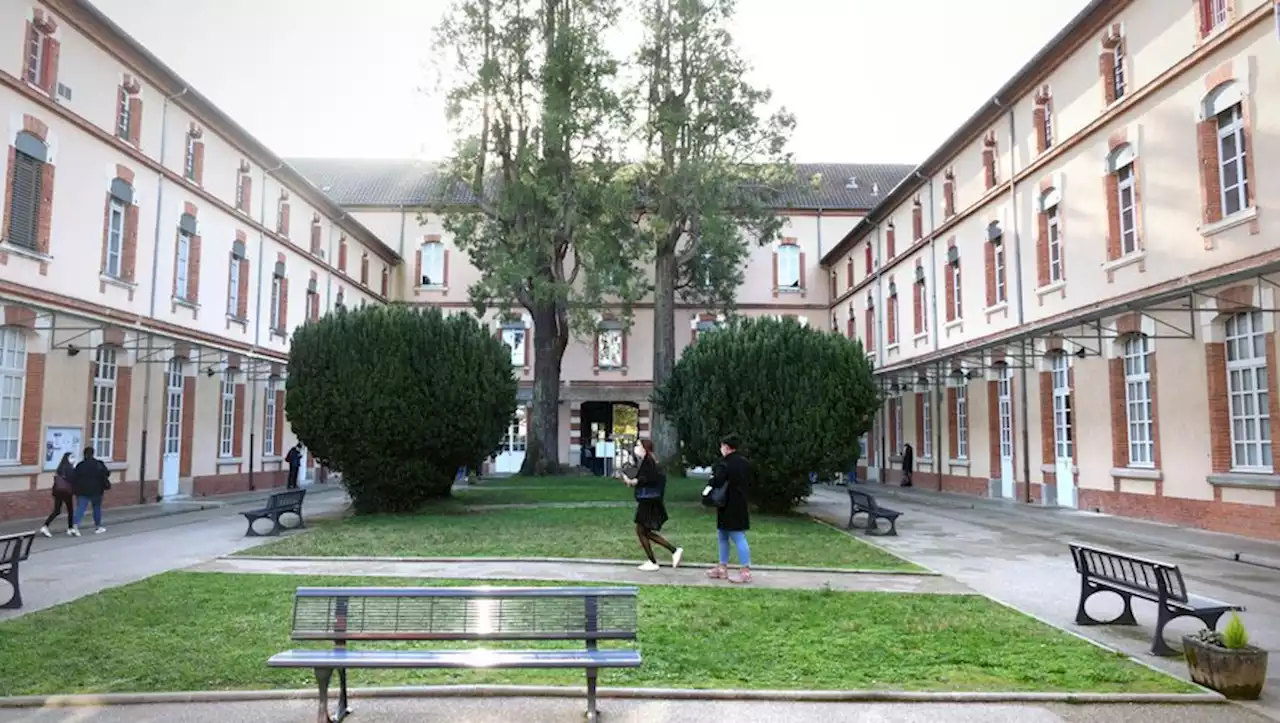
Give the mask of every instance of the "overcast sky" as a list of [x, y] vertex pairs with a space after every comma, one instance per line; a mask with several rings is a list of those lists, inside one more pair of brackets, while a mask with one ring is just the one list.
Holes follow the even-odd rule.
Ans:
[[[432, 28], [448, 6], [445, 0], [92, 0], [96, 5], [216, 104], [282, 156], [443, 157], [451, 149], [439, 101], [419, 89], [429, 84]], [[799, 122], [790, 147], [799, 161], [919, 163], [1086, 4], [1084, 0], [741, 0], [734, 35], [754, 69], [753, 81], [773, 89], [775, 100], [796, 114]]]

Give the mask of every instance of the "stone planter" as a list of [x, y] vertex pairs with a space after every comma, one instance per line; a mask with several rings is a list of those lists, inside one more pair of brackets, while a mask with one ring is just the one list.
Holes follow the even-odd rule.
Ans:
[[1216, 691], [1233, 700], [1255, 700], [1259, 698], [1267, 676], [1268, 652], [1252, 646], [1236, 649], [1228, 649], [1205, 643], [1191, 635], [1183, 636], [1184, 652], [1193, 682]]

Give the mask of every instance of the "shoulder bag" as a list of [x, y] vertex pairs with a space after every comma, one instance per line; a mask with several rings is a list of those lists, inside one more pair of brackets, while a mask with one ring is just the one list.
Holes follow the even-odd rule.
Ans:
[[716, 508], [722, 508], [726, 505], [727, 499], [728, 481], [719, 486], [707, 485], [702, 492], [702, 504], [707, 507]]

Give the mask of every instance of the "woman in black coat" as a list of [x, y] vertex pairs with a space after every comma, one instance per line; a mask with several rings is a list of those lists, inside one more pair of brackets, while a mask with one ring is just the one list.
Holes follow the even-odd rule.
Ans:
[[911, 443], [905, 443], [903, 450], [902, 461], [903, 479], [902, 486], [907, 487], [911, 487], [913, 483], [914, 459], [914, 451]]
[[672, 553], [672, 568], [678, 567], [684, 550], [674, 546], [658, 533], [669, 518], [663, 500], [666, 482], [665, 474], [657, 463], [650, 440], [639, 440], [633, 450], [639, 463], [635, 479], [622, 475], [624, 482], [634, 488], [637, 505], [634, 519], [636, 535], [648, 560], [638, 567], [644, 571], [654, 571], [659, 569], [652, 547], [654, 542]]
[[[707, 572], [708, 576], [715, 579], [727, 579], [735, 583], [750, 583], [752, 579], [750, 568], [750, 550], [745, 532], [750, 528], [749, 502], [748, 495], [753, 476], [751, 464], [738, 449], [740, 442], [735, 434], [725, 437], [721, 444], [722, 460], [714, 466], [710, 487], [715, 488], [726, 486], [725, 504], [717, 509], [717, 528], [719, 547], [719, 564]], [[730, 578], [727, 571], [730, 554], [730, 541], [737, 550], [740, 566], [740, 572], [738, 578]]]
[[74, 473], [74, 467], [70, 460], [72, 454], [68, 452], [63, 455], [56, 470], [54, 482], [51, 491], [54, 507], [39, 531], [44, 537], [53, 537], [49, 527], [65, 507], [65, 512], [67, 519], [67, 533], [70, 535], [74, 525], [73, 515], [74, 497], [72, 490], [71, 478]]

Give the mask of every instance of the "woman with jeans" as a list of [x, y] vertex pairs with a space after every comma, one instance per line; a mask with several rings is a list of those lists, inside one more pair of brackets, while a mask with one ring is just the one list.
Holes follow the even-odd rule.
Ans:
[[[750, 583], [752, 579], [750, 568], [750, 551], [745, 532], [749, 529], [748, 491], [753, 477], [752, 465], [739, 450], [740, 441], [736, 435], [729, 435], [722, 440], [721, 451], [723, 458], [714, 468], [710, 486], [716, 488], [727, 486], [724, 506], [717, 509], [717, 528], [719, 547], [719, 564], [706, 573], [712, 579], [726, 579], [734, 583]], [[730, 555], [731, 541], [737, 552], [741, 571], [737, 578], [730, 577], [727, 571]]]
[[71, 484], [71, 478], [74, 473], [74, 468], [70, 461], [71, 453], [65, 453], [60, 461], [56, 471], [51, 493], [54, 505], [52, 510], [39, 531], [44, 537], [53, 537], [49, 527], [65, 507], [67, 520], [67, 534], [71, 536], [74, 526], [73, 515], [74, 497]]

